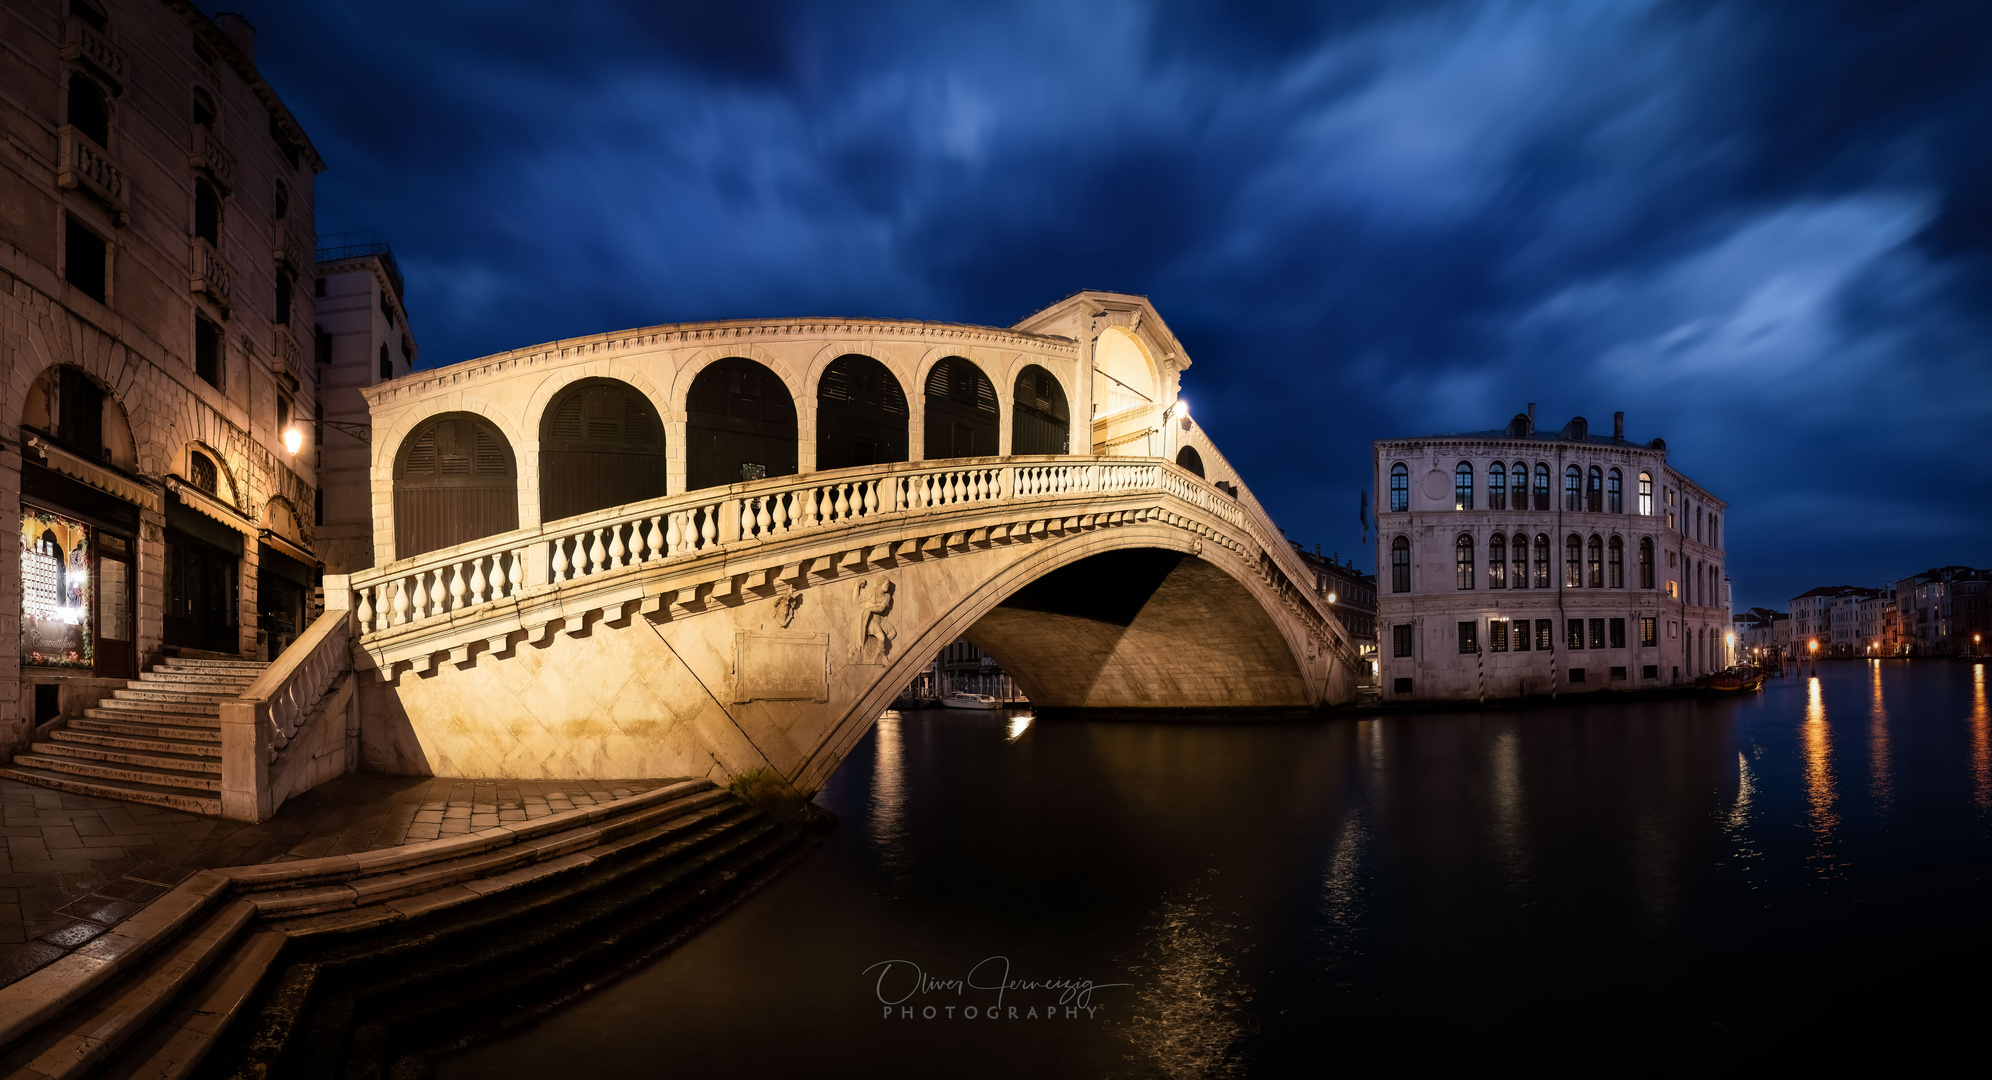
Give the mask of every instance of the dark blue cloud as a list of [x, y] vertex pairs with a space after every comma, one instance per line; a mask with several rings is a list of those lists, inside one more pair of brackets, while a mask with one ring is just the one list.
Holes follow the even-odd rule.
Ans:
[[1358, 553], [1355, 508], [1373, 437], [1494, 427], [1533, 400], [1548, 423], [1624, 409], [1634, 438], [1667, 437], [1677, 465], [1734, 503], [1728, 533], [1738, 604], [1773, 603], [1822, 582], [1871, 583], [1941, 562], [1986, 563], [1992, 463], [1976, 442], [1992, 423], [1992, 7], [1971, 2], [1507, 3], [866, 3], [282, 4], [242, 1], [260, 28], [260, 61], [333, 166], [318, 186], [320, 228], [375, 228], [397, 246], [426, 363], [446, 363], [541, 340], [664, 321], [788, 314], [885, 315], [1003, 324], [1081, 287], [1148, 293], [1197, 360], [1185, 383], [1199, 416], [1294, 538]]

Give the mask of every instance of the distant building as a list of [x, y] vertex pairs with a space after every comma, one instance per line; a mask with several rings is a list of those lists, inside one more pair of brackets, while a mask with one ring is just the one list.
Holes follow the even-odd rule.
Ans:
[[321, 235], [316, 253], [317, 320], [314, 335], [314, 358], [320, 391], [313, 438], [321, 483], [316, 515], [320, 552], [328, 573], [348, 574], [374, 565], [374, 512], [370, 472], [372, 461], [368, 406], [360, 390], [410, 373], [418, 353], [402, 299], [403, 281], [390, 247], [370, 234]]
[[1551, 433], [1537, 430], [1533, 406], [1500, 430], [1379, 441], [1373, 444], [1379, 532], [1378, 567], [1381, 690], [1386, 701], [1455, 698], [1491, 697], [1669, 686], [1729, 663], [1724, 637], [1731, 630], [1720, 524], [1728, 506], [1668, 464], [1665, 442], [1629, 443], [1619, 413], [1611, 436], [1592, 435], [1582, 417]]
[[1988, 582], [1992, 582], [1992, 571], [1952, 565], [1928, 570], [1893, 582], [1899, 640], [1897, 655], [1924, 656], [1966, 655], [1975, 648], [1982, 654], [1985, 647], [1983, 641], [1974, 641], [1973, 634], [1992, 639], [1987, 616]]
[[1791, 599], [1790, 654], [1801, 657], [1813, 655], [1813, 645], [1817, 643], [1817, 656], [1873, 655], [1880, 645], [1880, 618], [1886, 602], [1882, 590], [1849, 585], [1817, 587]]
[[1337, 616], [1369, 668], [1366, 674], [1373, 674], [1377, 647], [1377, 598], [1375, 577], [1350, 562], [1341, 562], [1338, 552], [1325, 558], [1317, 551], [1310, 553], [1294, 543], [1295, 550], [1314, 573], [1316, 593], [1333, 598], [1330, 602]]
[[1760, 661], [1784, 651], [1788, 644], [1788, 625], [1791, 617], [1786, 613], [1755, 606], [1747, 612], [1735, 614], [1732, 621], [1736, 638], [1736, 646], [1739, 658]]

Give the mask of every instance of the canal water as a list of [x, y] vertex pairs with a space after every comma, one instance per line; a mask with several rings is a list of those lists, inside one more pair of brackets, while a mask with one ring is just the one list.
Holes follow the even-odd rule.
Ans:
[[1906, 1072], [1971, 1045], [1992, 995], [1992, 728], [1984, 664], [1846, 660], [1777, 681], [1750, 698], [1419, 715], [1288, 725], [1034, 721], [1028, 714], [888, 713], [817, 798], [843, 819], [831, 838], [773, 885], [654, 965], [523, 1032], [440, 1063], [443, 1077], [676, 1074], [1218, 1077], [1499, 1065], [1552, 1073], [1731, 1074], [1870, 1063]]

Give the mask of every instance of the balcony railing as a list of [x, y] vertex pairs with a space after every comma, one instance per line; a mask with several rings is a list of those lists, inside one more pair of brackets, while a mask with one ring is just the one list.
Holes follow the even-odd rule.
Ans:
[[233, 272], [207, 239], [196, 237], [191, 241], [189, 272], [189, 286], [191, 291], [207, 295], [210, 301], [226, 310], [230, 305], [230, 291]]
[[275, 325], [273, 329], [272, 355], [270, 363], [274, 373], [290, 382], [290, 389], [295, 390], [301, 379], [301, 344], [295, 331], [288, 325]]
[[293, 230], [280, 220], [273, 231], [272, 257], [296, 269], [303, 269], [306, 249]]
[[80, 61], [89, 65], [114, 84], [114, 88], [121, 94], [126, 77], [127, 66], [123, 52], [111, 45], [106, 37], [83, 22], [79, 17], [73, 15], [66, 18], [64, 40], [60, 55], [64, 60]]
[[204, 171], [224, 193], [232, 187], [233, 158], [206, 124], [193, 124], [192, 129], [192, 146], [189, 157], [189, 164], [193, 167]]
[[72, 125], [65, 124], [58, 129], [59, 145], [58, 185], [67, 188], [79, 188], [98, 198], [118, 214], [122, 225], [127, 215], [126, 193], [128, 185], [126, 175], [106, 151]]

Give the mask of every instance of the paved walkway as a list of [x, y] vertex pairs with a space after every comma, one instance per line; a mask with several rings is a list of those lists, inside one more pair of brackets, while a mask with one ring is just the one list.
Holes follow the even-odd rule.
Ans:
[[272, 821], [251, 825], [163, 808], [54, 791], [0, 778], [0, 985], [11, 983], [92, 940], [193, 872], [208, 868], [345, 854], [440, 838], [629, 797], [674, 781], [528, 781], [437, 779], [353, 774], [336, 779], [288, 802]]

